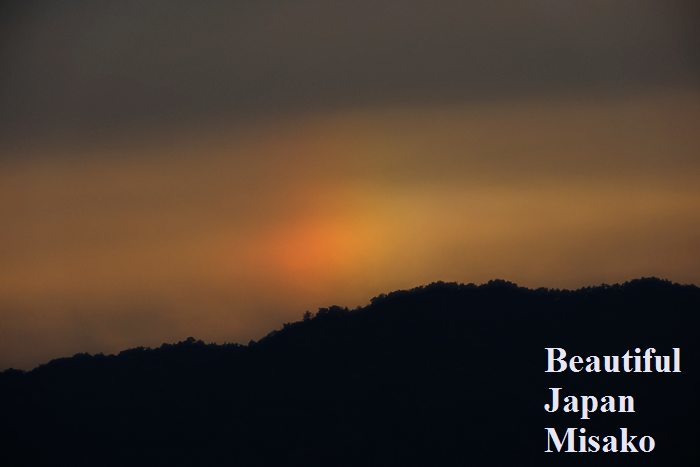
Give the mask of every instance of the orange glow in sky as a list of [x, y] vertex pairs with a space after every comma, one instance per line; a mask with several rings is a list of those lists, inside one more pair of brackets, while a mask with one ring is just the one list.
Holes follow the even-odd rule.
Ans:
[[383, 108], [327, 112], [202, 131], [85, 147], [40, 147], [4, 160], [0, 174], [0, 366], [30, 366], [49, 358], [81, 351], [113, 352], [134, 345], [156, 345], [193, 335], [206, 340], [248, 342], [318, 306], [364, 304], [374, 295], [437, 280], [478, 282], [500, 277], [529, 286], [574, 287], [656, 274], [676, 281], [700, 283], [700, 125], [700, 95], [694, 91], [655, 91], [645, 95], [593, 96], [584, 100], [555, 99], [470, 105]]

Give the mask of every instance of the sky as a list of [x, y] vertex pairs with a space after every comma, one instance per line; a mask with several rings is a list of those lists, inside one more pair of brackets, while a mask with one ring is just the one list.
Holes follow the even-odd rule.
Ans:
[[245, 343], [324, 305], [359, 306], [378, 294], [440, 280], [481, 283], [498, 277], [531, 287], [573, 288], [651, 276], [700, 285], [700, 103], [699, 8], [695, 1], [584, 1], [546, 0], [509, 2], [421, 1], [283, 1], [69, 0], [62, 2], [28, 0], [3, 2], [0, 14], [0, 367], [30, 368], [53, 358], [81, 352], [114, 352], [134, 346], [153, 346], [194, 336], [208, 341]]

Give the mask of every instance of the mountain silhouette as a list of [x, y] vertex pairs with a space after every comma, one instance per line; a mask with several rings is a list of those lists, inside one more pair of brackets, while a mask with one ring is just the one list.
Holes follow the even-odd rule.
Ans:
[[[369, 305], [351, 310], [333, 305], [247, 345], [214, 345], [193, 339], [152, 349], [135, 348], [110, 356], [81, 354], [53, 361], [27, 372], [10, 369], [0, 374], [0, 465], [9, 466], [224, 466], [540, 466], [603, 465], [690, 466], [698, 462], [698, 337], [700, 288], [651, 278], [575, 290], [527, 289], [499, 279], [480, 286], [441, 282], [375, 297]], [[571, 355], [621, 355], [636, 348], [654, 347], [660, 355], [681, 348], [681, 373], [545, 373], [546, 348], [562, 347]], [[546, 427], [585, 427], [588, 434], [616, 434], [623, 426], [636, 435], [653, 435], [657, 447], [650, 453], [546, 453]], [[635, 413], [593, 413], [588, 421], [575, 414], [545, 412], [550, 387], [562, 387], [567, 394], [634, 395]]]

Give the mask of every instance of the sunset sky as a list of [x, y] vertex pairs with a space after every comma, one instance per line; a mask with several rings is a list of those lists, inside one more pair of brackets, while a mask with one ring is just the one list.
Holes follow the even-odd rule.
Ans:
[[426, 1], [279, 1], [72, 0], [63, 2], [26, 0], [2, 3], [0, 13], [0, 367], [30, 368], [49, 359], [79, 352], [113, 352], [139, 345], [153, 346], [194, 336], [209, 341], [247, 342], [322, 305], [361, 306], [377, 294], [439, 280], [480, 283], [498, 277], [533, 287], [578, 287], [651, 275], [700, 285], [700, 12], [696, 1], [545, 0], [508, 2]]

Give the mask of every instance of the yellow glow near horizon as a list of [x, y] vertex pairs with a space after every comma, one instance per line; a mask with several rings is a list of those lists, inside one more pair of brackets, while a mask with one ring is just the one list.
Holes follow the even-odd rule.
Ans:
[[134, 345], [152, 345], [193, 335], [206, 339], [248, 341], [319, 306], [364, 304], [375, 294], [437, 280], [480, 282], [499, 277], [529, 286], [574, 287], [656, 274], [676, 281], [700, 283], [700, 160], [700, 94], [690, 91], [576, 101], [515, 102], [476, 106], [398, 108], [321, 114], [230, 129], [224, 127], [202, 134], [127, 145], [107, 144], [76, 152], [44, 148], [42, 157], [6, 159], [0, 172], [0, 309], [0, 366], [30, 366], [48, 358], [78, 351], [114, 351]]

